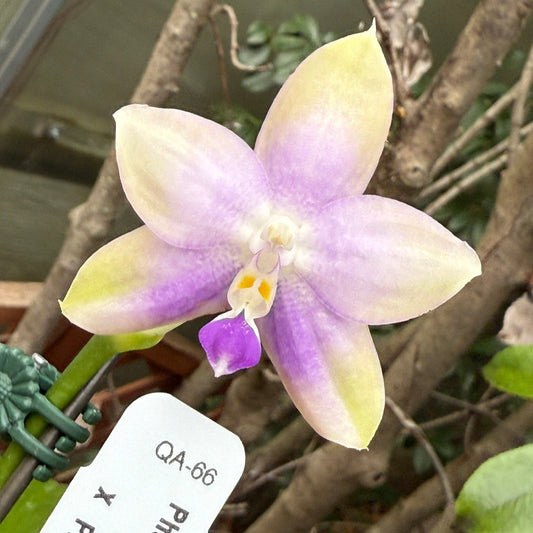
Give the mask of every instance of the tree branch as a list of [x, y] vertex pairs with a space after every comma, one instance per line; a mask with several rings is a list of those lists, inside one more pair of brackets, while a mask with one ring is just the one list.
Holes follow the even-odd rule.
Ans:
[[400, 197], [414, 187], [419, 188], [429, 182], [431, 168], [454, 134], [462, 118], [520, 33], [533, 6], [533, 0], [485, 0], [479, 3], [459, 38], [454, 49], [447, 58], [428, 89], [416, 103], [402, 125], [389, 162], [378, 173], [375, 185], [380, 192]]
[[399, 420], [403, 427], [407, 429], [418, 441], [423, 447], [430, 458], [439, 476], [446, 499], [449, 504], [454, 504], [454, 493], [442, 463], [436, 452], [419, 425], [402, 410], [391, 398], [387, 397], [386, 402], [387, 405]]
[[508, 107], [512, 104], [518, 92], [519, 85], [516, 84], [506, 92], [477, 119], [474, 123], [446, 148], [442, 155], [438, 157], [430, 172], [430, 177], [434, 178], [457, 156], [464, 147], [482, 131], [485, 127], [491, 123]]
[[[480, 401], [476, 404], [470, 404], [465, 401], [464, 408], [436, 418], [420, 423], [420, 427], [425, 431], [454, 423], [464, 418], [471, 416], [472, 412], [472, 408], [481, 408], [483, 414], [490, 413], [492, 409], [508, 401], [512, 397], [506, 393], [502, 393], [490, 399]], [[501, 421], [498, 417], [492, 419], [497, 425], [501, 423]]]
[[396, 104], [403, 105], [406, 101], [410, 92], [406, 85], [397, 51], [391, 37], [391, 30], [390, 26], [377, 5], [374, 0], [363, 0], [368, 10], [376, 21], [378, 29], [384, 39], [389, 55], [392, 68], [392, 75], [393, 75], [396, 100]]
[[294, 409], [292, 402], [287, 395], [279, 378], [269, 370], [259, 367], [254, 367], [241, 374], [233, 380], [225, 396], [225, 405], [218, 422], [225, 427], [238, 435], [246, 446], [259, 438], [268, 424], [283, 416]]
[[504, 168], [507, 161], [507, 154], [502, 154], [492, 161], [484, 165], [462, 179], [452, 186], [440, 196], [427, 205], [423, 211], [429, 215], [433, 215], [440, 209], [466, 190], [473, 186], [487, 176]]
[[[70, 225], [65, 241], [40, 293], [26, 312], [10, 339], [10, 343], [19, 347], [28, 353], [42, 350], [51, 331], [60, 316], [57, 300], [63, 297], [79, 268], [89, 255], [102, 245], [112, 226], [118, 212], [124, 202], [124, 198], [118, 175], [114, 152], [111, 152], [104, 162], [97, 180], [87, 201], [73, 210], [70, 217]], [[178, 90], [178, 82], [196, 40], [216, 0], [179, 0], [168, 18], [145, 71], [131, 99], [132, 103], [145, 103], [157, 106], [164, 106], [172, 94]]]
[[509, 164], [511, 164], [520, 142], [520, 131], [526, 115], [526, 103], [530, 87], [533, 81], [533, 45], [530, 50], [519, 81], [517, 85], [518, 89], [511, 116], [511, 130], [509, 138], [509, 143], [508, 158]]
[[[505, 427], [499, 425], [478, 441], [464, 454], [446, 465], [445, 470], [455, 492], [458, 492], [466, 480], [471, 474], [482, 462], [495, 455], [522, 443], [521, 439], [517, 438], [516, 434], [527, 430], [533, 426], [533, 402], [528, 402], [516, 412], [505, 419]], [[446, 499], [442, 489], [442, 485], [438, 476], [435, 476], [422, 484], [406, 498], [402, 500], [389, 511], [372, 527], [368, 529], [366, 533], [409, 533], [422, 521], [443, 507], [446, 503]], [[512, 428], [512, 433], [506, 428]]]
[[216, 378], [210, 365], [206, 357], [195, 370], [181, 382], [178, 387], [171, 393], [176, 397], [188, 405], [194, 408], [199, 408], [207, 398], [215, 394], [225, 386], [231, 380], [231, 376], [227, 375]]
[[[458, 179], [498, 156], [508, 148], [509, 144], [509, 137], [498, 143], [494, 146], [468, 161], [464, 164], [450, 172], [444, 175], [434, 182], [421, 190], [416, 199], [417, 201], [430, 197], [449, 186]], [[519, 129], [520, 138], [527, 136], [533, 129], [533, 122], [529, 122], [528, 124]]]
[[238, 43], [238, 19], [234, 9], [230, 5], [224, 4], [219, 4], [214, 7], [211, 13], [212, 18], [221, 13], [225, 13], [229, 19], [230, 25], [230, 57], [233, 66], [239, 70], [247, 72], [254, 72], [267, 70], [273, 67], [271, 64], [261, 65], [258, 66], [248, 65], [240, 61], [238, 54], [240, 47]]
[[235, 492], [236, 498], [240, 499], [241, 495], [249, 490], [249, 485], [265, 472], [273, 468], [302, 449], [306, 443], [312, 439], [315, 433], [302, 417], [299, 416], [289, 424], [274, 437], [265, 444], [248, 454], [246, 462], [245, 472], [239, 483]]

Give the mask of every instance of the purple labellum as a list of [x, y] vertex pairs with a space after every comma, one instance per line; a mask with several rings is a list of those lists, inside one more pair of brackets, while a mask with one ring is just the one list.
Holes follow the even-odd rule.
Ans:
[[261, 345], [255, 328], [246, 322], [243, 313], [231, 318], [215, 319], [202, 328], [199, 333], [199, 339], [204, 349], [217, 377], [256, 365], [259, 361], [261, 354]]

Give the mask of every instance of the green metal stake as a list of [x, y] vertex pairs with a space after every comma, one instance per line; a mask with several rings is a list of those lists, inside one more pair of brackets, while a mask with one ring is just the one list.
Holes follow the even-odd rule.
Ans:
[[[60, 410], [64, 409], [104, 364], [116, 354], [130, 350], [148, 348], [158, 343], [169, 328], [159, 329], [136, 333], [111, 336], [93, 336], [50, 388], [45, 397]], [[18, 442], [12, 442], [0, 459], [0, 488], [3, 487], [25, 456], [24, 448]], [[28, 416], [25, 425], [27, 432], [35, 437], [39, 437], [48, 425], [48, 421], [37, 413]], [[20, 369], [20, 376], [26, 376], [31, 375], [31, 371], [26, 369]]]
[[[32, 477], [40, 481], [45, 481], [50, 478], [51, 474], [49, 469], [43, 465], [39, 465], [37, 459], [27, 455], [4, 486], [0, 492], [0, 525], [8, 514], [12, 507], [31, 481]], [[75, 418], [83, 409], [88, 403], [98, 384], [111, 368], [119, 356], [117, 356], [109, 360], [91, 379], [64, 411], [65, 415], [71, 418]], [[55, 448], [61, 449], [59, 442], [63, 437], [56, 441], [59, 435], [59, 431], [55, 428], [49, 428], [43, 435], [40, 440], [46, 447], [53, 447], [55, 441]], [[87, 413], [90, 419], [88, 423], [94, 424], [98, 421], [95, 415], [97, 413], [89, 408], [89, 412], [85, 410], [84, 417]]]

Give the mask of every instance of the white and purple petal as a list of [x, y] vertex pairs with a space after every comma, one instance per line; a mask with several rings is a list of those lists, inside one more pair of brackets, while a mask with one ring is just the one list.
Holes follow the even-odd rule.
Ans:
[[295, 258], [294, 266], [325, 304], [337, 313], [366, 324], [376, 325], [403, 321], [420, 315], [440, 305], [455, 294], [474, 277], [481, 273], [480, 261], [474, 250], [429, 216], [407, 205], [394, 200], [370, 195], [342, 198], [330, 203], [307, 220], [299, 235], [299, 252]]
[[268, 113], [258, 137], [255, 150], [266, 169], [277, 206], [288, 207], [298, 212], [343, 196], [363, 193], [375, 169], [384, 146], [392, 118], [393, 91], [390, 73], [373, 28], [365, 32], [339, 39], [320, 48], [302, 62], [281, 88]]
[[360, 449], [366, 448], [373, 436], [382, 417], [385, 397], [381, 367], [367, 326], [343, 318], [333, 313], [317, 299], [312, 289], [294, 273], [280, 280], [275, 302], [269, 314], [257, 321], [261, 337], [266, 350], [293, 401], [309, 424], [323, 437], [348, 447]]
[[245, 242], [252, 231], [261, 225], [268, 214], [270, 194], [264, 170], [254, 153], [242, 139], [220, 124], [190, 113], [174, 109], [163, 109], [134, 104], [122, 108], [114, 114], [116, 122], [116, 152], [122, 185], [129, 201], [139, 216], [154, 233], [170, 244], [188, 248], [207, 248], [223, 243]]
[[114, 240], [93, 254], [80, 269], [61, 305], [63, 313], [71, 322], [91, 332], [104, 335], [135, 332], [183, 322], [202, 315], [220, 312], [227, 308], [226, 291], [236, 272], [242, 265], [239, 255], [241, 248], [229, 245], [214, 247], [207, 250], [192, 250], [176, 248], [158, 238], [144, 226]]

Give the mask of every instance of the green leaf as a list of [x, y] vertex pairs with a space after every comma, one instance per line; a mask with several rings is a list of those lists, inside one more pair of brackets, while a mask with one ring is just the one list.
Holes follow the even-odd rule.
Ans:
[[297, 65], [290, 64], [277, 69], [276, 68], [273, 74], [272, 79], [273, 83], [277, 85], [282, 85], [287, 79], [294, 71]]
[[305, 14], [301, 14], [293, 16], [291, 19], [284, 22], [279, 26], [278, 33], [299, 34], [303, 35], [308, 40], [316, 47], [318, 47], [322, 44], [319, 29], [318, 23], [311, 15]]
[[522, 70], [524, 66], [526, 59], [526, 54], [523, 50], [517, 49], [512, 49], [507, 55], [504, 59], [502, 63], [501, 69], [513, 71], [518, 72]]
[[498, 352], [502, 350], [508, 346], [503, 342], [496, 336], [491, 336], [489, 337], [484, 337], [480, 339], [475, 341], [471, 346], [469, 351], [477, 357], [485, 358], [487, 360], [492, 357]]
[[511, 346], [497, 353], [493, 358], [483, 369], [483, 376], [495, 387], [506, 392], [527, 398], [533, 398], [533, 345], [518, 345]]
[[215, 107], [215, 111], [213, 119], [230, 129], [244, 140], [253, 148], [258, 133], [262, 124], [262, 121], [242, 107], [234, 105], [229, 108], [225, 105], [220, 105]]
[[509, 135], [511, 127], [511, 117], [507, 114], [505, 115], [500, 115], [496, 121], [494, 125], [495, 127], [494, 131], [495, 135], [495, 141], [499, 142], [504, 139]]
[[278, 54], [274, 60], [274, 64], [273, 81], [281, 86], [294, 71], [302, 61], [312, 51], [308, 49], [302, 50], [297, 50], [282, 52]]
[[486, 224], [479, 221], [475, 221], [472, 226], [470, 233], [471, 235], [471, 239], [470, 239], [473, 244], [477, 246], [485, 232], [485, 228]]
[[470, 222], [470, 218], [468, 212], [464, 211], [461, 211], [451, 217], [448, 223], [448, 229], [453, 232], [456, 233], [460, 231], [467, 226]]
[[267, 43], [271, 37], [273, 32], [272, 28], [269, 24], [262, 21], [253, 21], [249, 26], [247, 30], [246, 40], [247, 44], [252, 45], [262, 45]]
[[267, 62], [269, 58], [271, 51], [270, 47], [267, 45], [262, 45], [264, 46], [250, 47], [246, 46], [241, 48], [238, 53], [239, 60], [246, 65], [257, 66], [261, 65]]
[[26, 489], [16, 502], [6, 517], [0, 524], [0, 533], [12, 533], [18, 531], [26, 533], [39, 533], [54, 508], [59, 501], [67, 487], [51, 480], [44, 483], [34, 480], [32, 480]]
[[461, 127], [465, 129], [469, 127], [482, 115], [486, 112], [489, 103], [482, 99], [478, 97], [474, 102], [463, 117], [461, 121]]
[[302, 26], [298, 18], [302, 16], [295, 15], [295, 16], [288, 20], [284, 21], [279, 25], [278, 29], [278, 33], [283, 34], [300, 34], [302, 31]]
[[256, 66], [264, 64], [268, 61], [273, 62], [274, 68], [268, 72], [259, 72], [245, 77], [243, 81], [243, 87], [252, 92], [264, 91], [274, 85], [282, 85], [288, 77], [307, 56], [324, 44], [333, 40], [337, 37], [332, 31], [321, 35], [318, 23], [311, 15], [305, 14], [296, 15], [280, 24], [276, 32], [267, 24], [257, 20], [248, 27], [246, 42], [248, 46], [243, 47], [239, 53], [240, 60], [246, 64]]
[[275, 69], [290, 68], [293, 70], [298, 66], [302, 59], [302, 50], [293, 50], [279, 53], [276, 57], [273, 64]]
[[488, 460], [479, 467], [466, 482], [456, 502], [456, 514], [464, 523], [469, 533], [522, 533], [533, 530], [533, 477], [531, 471], [533, 464], [533, 444], [502, 453]]
[[265, 90], [269, 88], [273, 85], [272, 74], [272, 70], [265, 70], [267, 71], [256, 72], [247, 76], [243, 79], [242, 84], [244, 88], [251, 92], [259, 92]]
[[326, 44], [335, 40], [339, 38], [339, 36], [336, 32], [330, 31], [323, 34], [322, 39], [323, 44]]
[[283, 52], [296, 49], [301, 50], [308, 44], [306, 40], [300, 36], [294, 35], [278, 34], [273, 37], [271, 43], [272, 49], [276, 52]]
[[502, 82], [495, 81], [491, 81], [486, 84], [481, 93], [482, 95], [489, 96], [493, 97], [494, 99], [498, 98], [509, 89], [509, 85]]
[[417, 475], [419, 475], [427, 473], [431, 471], [433, 466], [432, 460], [423, 446], [417, 445], [414, 450], [413, 455], [413, 467]]

